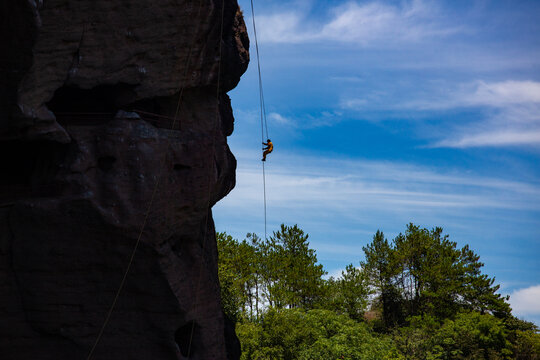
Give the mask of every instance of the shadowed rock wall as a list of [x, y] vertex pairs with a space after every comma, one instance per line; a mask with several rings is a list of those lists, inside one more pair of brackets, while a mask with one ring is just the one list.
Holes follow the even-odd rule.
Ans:
[[[0, 81], [0, 291], [0, 358], [5, 359], [83, 359], [88, 355], [120, 283], [143, 224], [144, 232], [123, 290], [93, 359], [185, 359], [190, 348], [190, 359], [238, 359], [239, 345], [221, 310], [214, 226], [210, 208], [234, 187], [236, 162], [225, 141], [233, 129], [232, 109], [226, 92], [236, 86], [249, 61], [247, 32], [236, 0], [225, 0], [223, 15], [221, 0], [4, 0], [0, 5], [1, 30]], [[217, 90], [220, 42], [222, 51], [220, 86]], [[178, 108], [178, 121], [172, 126]]]

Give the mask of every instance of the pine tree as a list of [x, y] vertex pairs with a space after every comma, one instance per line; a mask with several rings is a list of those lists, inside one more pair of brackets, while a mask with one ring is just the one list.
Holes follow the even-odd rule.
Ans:
[[364, 269], [369, 283], [379, 295], [379, 301], [382, 313], [384, 326], [388, 329], [402, 320], [400, 298], [396, 286], [399, 270], [396, 265], [395, 256], [394, 251], [390, 245], [382, 232], [378, 230], [374, 236], [372, 242], [363, 248], [365, 256], [365, 261], [360, 263], [363, 269]]
[[282, 224], [279, 231], [275, 232], [265, 245], [264, 250], [267, 263], [266, 269], [268, 278], [268, 300], [270, 304], [278, 308], [286, 307], [291, 308], [301, 307], [306, 309], [312, 308], [322, 295], [322, 276], [326, 273], [321, 265], [317, 263], [317, 258], [314, 250], [309, 248], [308, 236], [296, 225], [290, 227]]

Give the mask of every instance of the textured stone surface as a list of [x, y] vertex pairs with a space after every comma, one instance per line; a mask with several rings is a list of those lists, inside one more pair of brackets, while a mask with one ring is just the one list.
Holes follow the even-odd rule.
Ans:
[[[217, 272], [217, 253], [210, 207], [234, 188], [236, 162], [225, 141], [233, 129], [232, 109], [226, 92], [237, 84], [249, 61], [247, 33], [236, 0], [226, 0], [223, 13], [221, 0], [61, 0], [39, 1], [5, 0], [0, 6], [3, 36], [0, 75], [0, 250], [0, 349], [1, 359], [86, 359], [113, 300], [144, 223], [141, 241], [123, 290], [93, 358], [98, 359], [185, 359], [190, 348], [190, 359], [238, 359], [238, 343], [221, 310]], [[217, 91], [221, 26], [223, 17], [223, 27], [220, 87]], [[178, 113], [174, 128], [171, 119]]]

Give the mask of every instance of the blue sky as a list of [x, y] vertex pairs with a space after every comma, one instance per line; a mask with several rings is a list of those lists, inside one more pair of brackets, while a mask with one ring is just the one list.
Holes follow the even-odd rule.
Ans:
[[[485, 273], [495, 277], [504, 294], [510, 294], [515, 315], [540, 323], [540, 58], [540, 1], [319, 1], [309, 0], [265, 2], [254, 0], [269, 132], [276, 147], [266, 164], [269, 231], [277, 228], [280, 223], [296, 224], [310, 234], [310, 242], [328, 273], [337, 274], [349, 263], [357, 264], [363, 257], [362, 249], [380, 228], [390, 240], [410, 222], [430, 228], [440, 225], [460, 247], [468, 243], [482, 258]], [[264, 235], [258, 88], [253, 35], [251, 65], [237, 88], [230, 93], [236, 120], [234, 133], [228, 141], [238, 161], [237, 187], [213, 209], [217, 229], [242, 239], [248, 231]], [[239, 0], [250, 28], [251, 20], [249, 1]]]

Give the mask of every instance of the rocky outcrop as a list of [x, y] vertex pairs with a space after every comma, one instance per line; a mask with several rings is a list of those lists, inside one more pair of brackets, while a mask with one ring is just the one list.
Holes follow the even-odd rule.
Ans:
[[0, 80], [0, 317], [0, 354], [2, 359], [86, 359], [106, 318], [138, 239], [139, 245], [118, 300], [92, 359], [238, 359], [239, 344], [221, 309], [217, 271], [217, 254], [211, 207], [234, 187], [236, 162], [225, 141], [233, 129], [232, 109], [226, 92], [235, 87], [249, 62], [247, 33], [236, 0], [152, 0], [4, 0], [0, 6], [2, 25]]

